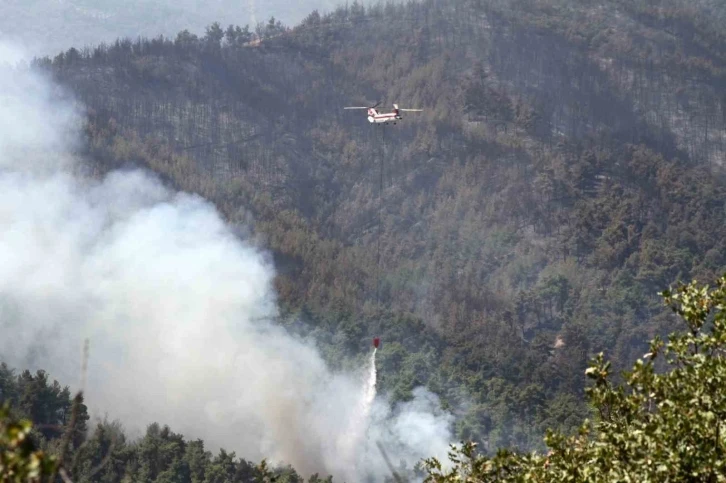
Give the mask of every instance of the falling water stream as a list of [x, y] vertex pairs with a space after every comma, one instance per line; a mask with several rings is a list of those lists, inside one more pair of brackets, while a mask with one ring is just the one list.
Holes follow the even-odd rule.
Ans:
[[350, 422], [349, 429], [341, 442], [341, 453], [345, 461], [351, 464], [355, 464], [357, 454], [360, 449], [365, 438], [371, 412], [376, 395], [376, 386], [377, 374], [375, 362], [377, 349], [374, 349], [369, 359], [367, 374], [360, 396], [357, 403], [357, 408]]

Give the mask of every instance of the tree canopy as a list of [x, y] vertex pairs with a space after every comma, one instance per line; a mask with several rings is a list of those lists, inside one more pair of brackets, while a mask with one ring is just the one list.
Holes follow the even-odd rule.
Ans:
[[453, 468], [445, 471], [436, 459], [427, 460], [428, 481], [442, 483], [458, 481], [535, 482], [559, 482], [566, 481], [589, 482], [634, 481], [645, 482], [726, 481], [726, 275], [712, 288], [694, 282], [662, 293], [665, 300], [686, 325], [685, 331], [672, 334], [666, 343], [657, 336], [651, 343], [649, 351], [624, 376], [624, 384], [613, 384], [611, 375], [612, 367], [600, 352], [585, 372], [593, 384], [585, 390], [595, 415], [594, 422], [585, 421], [576, 435], [568, 436], [550, 430], [545, 439], [549, 451], [545, 454], [518, 454], [504, 449], [492, 457], [477, 454], [475, 444], [467, 443], [453, 450], [450, 456]]
[[[545, 440], [548, 449], [546, 453], [523, 453], [501, 448], [492, 456], [478, 453], [474, 441], [452, 448], [448, 470], [436, 458], [426, 459], [427, 482], [518, 482], [703, 481], [726, 481], [726, 276], [722, 276], [712, 288], [695, 282], [662, 292], [665, 301], [686, 325], [685, 330], [671, 334], [665, 342], [657, 336], [650, 344], [650, 350], [624, 375], [622, 384], [612, 382], [612, 367], [600, 352], [585, 372], [592, 382], [586, 391], [592, 408], [593, 421], [586, 420], [574, 436], [548, 430]], [[223, 450], [213, 459], [201, 441], [185, 441], [183, 437], [155, 424], [149, 426], [145, 436], [137, 442], [128, 442], [116, 424], [101, 423], [77, 450], [71, 470], [77, 481], [142, 481], [215, 482], [302, 481], [291, 468], [273, 470], [264, 462], [252, 465]], [[38, 448], [36, 438], [44, 438], [39, 432], [34, 439], [30, 421], [13, 418], [6, 404], [0, 411], [0, 474], [5, 482], [43, 481], [58, 470], [59, 458]], [[321, 482], [316, 474], [307, 481]]]
[[[677, 320], [663, 308], [655, 293], [675, 280], [710, 280], [726, 268], [726, 218], [723, 161], [726, 121], [724, 3], [707, 0], [498, 1], [427, 0], [362, 6], [357, 1], [328, 13], [314, 12], [291, 30], [274, 19], [249, 27], [214, 22], [201, 36], [185, 30], [174, 37], [121, 39], [107, 45], [71, 49], [35, 62], [88, 108], [82, 153], [96, 177], [129, 165], [147, 167], [177, 189], [200, 194], [215, 204], [231, 225], [252, 229], [275, 256], [276, 286], [283, 312], [280, 324], [315, 338], [330, 366], [341, 367], [361, 357], [373, 335], [382, 337], [380, 389], [396, 401], [407, 400], [416, 386], [425, 385], [457, 412], [457, 436], [475, 440], [488, 455], [500, 448], [541, 449], [541, 436], [547, 428], [570, 434], [588, 414], [581, 374], [592, 354], [607, 348], [614, 371], [626, 367], [647, 349], [647, 340], [673, 331]], [[426, 109], [390, 130], [375, 130], [345, 105], [380, 101]], [[34, 414], [51, 417], [63, 408], [43, 404]]]

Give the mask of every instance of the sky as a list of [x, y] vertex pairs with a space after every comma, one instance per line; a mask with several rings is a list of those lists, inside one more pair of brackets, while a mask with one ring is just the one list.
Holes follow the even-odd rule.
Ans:
[[253, 31], [256, 22], [265, 22], [272, 16], [289, 26], [294, 26], [316, 8], [321, 13], [332, 10], [341, 2], [335, 0], [194, 0], [3, 0], [0, 4], [0, 38], [24, 46], [24, 51], [33, 55], [54, 55], [71, 47], [79, 49], [105, 42], [112, 42], [119, 37], [155, 36], [162, 35], [175, 37], [178, 32], [186, 29], [199, 35], [204, 33], [205, 27], [215, 21], [223, 25], [249, 25]]

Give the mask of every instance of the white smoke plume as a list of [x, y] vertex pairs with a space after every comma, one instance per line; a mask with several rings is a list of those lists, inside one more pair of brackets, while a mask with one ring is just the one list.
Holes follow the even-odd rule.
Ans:
[[[411, 466], [423, 457], [446, 455], [451, 417], [441, 411], [437, 399], [421, 388], [412, 402], [392, 409], [380, 398], [375, 401], [375, 371], [367, 384], [356, 375], [332, 373], [313, 346], [295, 338], [268, 321], [277, 314], [273, 285], [274, 269], [265, 253], [233, 235], [213, 206], [198, 196], [170, 191], [151, 175], [138, 170], [113, 172], [98, 181], [77, 174], [82, 163], [73, 156], [83, 119], [71, 104], [56, 99], [58, 87], [23, 67], [13, 67], [0, 57], [0, 359], [17, 368], [43, 368], [67, 384], [78, 380], [83, 339], [91, 339], [87, 399], [93, 413], [121, 420], [128, 429], [141, 429], [151, 422], [166, 423], [189, 438], [203, 438], [212, 447], [224, 447], [247, 459], [289, 463], [306, 477], [315, 472], [334, 475], [335, 481], [381, 481], [388, 471], [375, 448], [375, 440], [383, 441], [395, 463], [402, 460]], [[354, 444], [346, 451], [350, 428], [345, 421], [355, 425]], [[0, 45], [5, 60], [13, 49]]]

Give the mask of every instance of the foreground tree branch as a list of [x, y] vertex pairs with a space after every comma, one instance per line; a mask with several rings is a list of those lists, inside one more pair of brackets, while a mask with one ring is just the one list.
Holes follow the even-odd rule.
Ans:
[[[605, 361], [602, 353], [597, 355], [585, 373], [594, 383], [586, 392], [598, 418], [593, 422], [585, 421], [576, 435], [568, 437], [556, 432], [548, 432], [545, 441], [550, 450], [547, 455], [533, 453], [523, 454], [501, 451], [491, 458], [477, 453], [475, 444], [468, 442], [450, 452], [451, 468], [446, 470], [435, 457], [426, 461], [429, 482], [445, 483], [457, 481], [517, 482], [526, 481], [546, 482], [681, 481], [726, 482], [726, 439], [723, 426], [726, 420], [726, 312], [726, 275], [712, 288], [695, 282], [662, 292], [665, 301], [687, 325], [687, 331], [670, 335], [667, 343], [656, 337], [651, 343], [649, 352], [636, 362], [632, 370], [626, 374], [624, 386], [614, 386], [610, 381], [610, 363]], [[666, 370], [656, 372], [655, 360], [665, 358]]]

